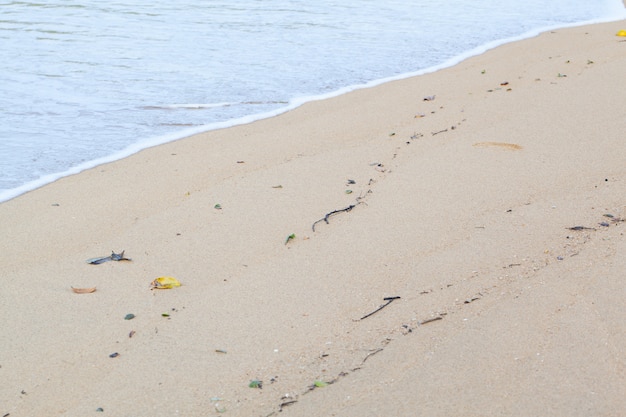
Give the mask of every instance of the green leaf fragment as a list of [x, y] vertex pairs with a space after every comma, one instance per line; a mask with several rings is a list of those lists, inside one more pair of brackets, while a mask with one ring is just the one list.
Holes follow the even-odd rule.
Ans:
[[131, 320], [135, 318], [135, 315], [131, 313], [127, 314], [124, 318], [124, 320]]
[[162, 317], [170, 317], [170, 314], [168, 313], [162, 313]]
[[218, 210], [222, 209], [222, 208], [221, 204], [215, 204], [214, 208]]
[[296, 235], [292, 233], [293, 234], [291, 234], [286, 238], [285, 245], [290, 241], [290, 240], [295, 239]]
[[258, 380], [254, 379], [256, 380], [251, 380], [248, 386], [250, 387], [248, 388], [257, 388], [261, 389], [262, 387], [262, 381]]
[[320, 387], [325, 387], [329, 384], [327, 382], [321, 381], [315, 381], [314, 384], [314, 386], [319, 388]]

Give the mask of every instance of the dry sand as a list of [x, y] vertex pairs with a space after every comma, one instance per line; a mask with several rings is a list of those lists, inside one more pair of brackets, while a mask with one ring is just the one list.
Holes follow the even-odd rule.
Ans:
[[[626, 414], [625, 225], [626, 211], [626, 103], [625, 98], [626, 40], [614, 35], [626, 22], [620, 22], [558, 30], [498, 48], [445, 70], [308, 104], [278, 117], [182, 140], [70, 177], [0, 205], [0, 313], [0, 416], [263, 416], [279, 414], [286, 416], [618, 416]], [[123, 250], [132, 261], [87, 265], [86, 259], [111, 253]], [[150, 291], [149, 282], [160, 276], [175, 276], [183, 287]], [[401, 297], [366, 319], [358, 320], [394, 296]], [[70, 287], [97, 287], [92, 294], [74, 294]], [[351, 210], [336, 213], [311, 227], [328, 213], [355, 205]], [[262, 389], [247, 387], [255, 379], [263, 381]]]

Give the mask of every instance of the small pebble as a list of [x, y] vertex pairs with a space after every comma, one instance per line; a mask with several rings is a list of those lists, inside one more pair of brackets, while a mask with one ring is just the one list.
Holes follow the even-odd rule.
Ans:
[[115, 352], [109, 355], [110, 358], [115, 358], [119, 356], [119, 353], [117, 352]]

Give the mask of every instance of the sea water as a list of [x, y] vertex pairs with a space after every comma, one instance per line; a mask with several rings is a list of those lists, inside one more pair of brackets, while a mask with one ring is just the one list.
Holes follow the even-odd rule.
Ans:
[[78, 0], [0, 1], [0, 202], [60, 178], [131, 154], [141, 149], [207, 130], [243, 123], [284, 112], [305, 102], [384, 82], [445, 67], [502, 43], [535, 35], [543, 30], [589, 22], [615, 20], [626, 17], [622, 0], [445, 0], [341, 0], [191, 0], [166, 1], [124, 0], [114, 1]]

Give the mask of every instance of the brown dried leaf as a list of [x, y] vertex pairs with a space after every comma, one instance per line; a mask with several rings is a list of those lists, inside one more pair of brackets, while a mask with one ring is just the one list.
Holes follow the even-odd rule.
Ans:
[[88, 288], [77, 288], [71, 287], [73, 292], [77, 294], [81, 294], [92, 293], [96, 291], [96, 287]]

